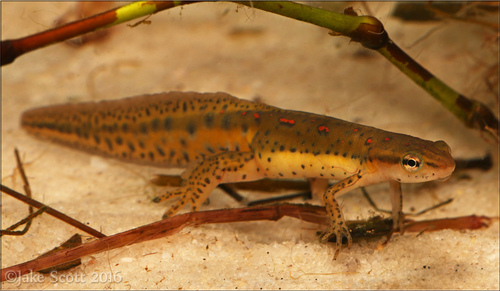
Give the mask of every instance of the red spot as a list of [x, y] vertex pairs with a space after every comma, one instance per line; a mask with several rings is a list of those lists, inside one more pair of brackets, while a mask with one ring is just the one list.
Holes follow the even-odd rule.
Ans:
[[368, 144], [370, 144], [374, 141], [370, 138], [366, 140], [367, 145]]
[[224, 110], [222, 110], [221, 109], [220, 114], [223, 114], [224, 112]]
[[409, 146], [409, 143], [405, 143], [406, 146]]
[[387, 137], [383, 140], [388, 141], [391, 139]]
[[425, 148], [425, 145], [421, 145], [422, 148]]
[[255, 113], [253, 114], [254, 118], [258, 119], [260, 116], [258, 113]]
[[248, 113], [246, 112], [242, 112], [242, 115], [246, 115]]
[[360, 129], [356, 128], [355, 127], [354, 132], [356, 132]]
[[312, 122], [315, 122], [315, 119], [313, 119]]
[[319, 125], [318, 130], [321, 131], [329, 132], [329, 131], [328, 127], [327, 127], [323, 125], [321, 126], [320, 127]]
[[295, 121], [293, 119], [280, 118], [279, 121], [283, 123], [284, 123], [293, 124], [291, 125], [295, 124]]

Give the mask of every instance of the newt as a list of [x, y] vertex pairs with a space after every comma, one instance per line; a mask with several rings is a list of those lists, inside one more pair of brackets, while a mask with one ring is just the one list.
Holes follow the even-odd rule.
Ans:
[[[336, 238], [335, 259], [341, 248], [342, 237], [347, 238], [349, 248], [353, 242], [337, 198], [359, 187], [389, 181], [392, 206], [393, 230], [403, 230], [402, 200], [400, 183], [415, 183], [446, 179], [454, 172], [455, 165], [450, 148], [444, 141], [429, 141], [403, 134], [399, 134], [322, 115], [298, 111], [286, 110], [260, 103], [239, 99], [225, 93], [170, 92], [108, 101], [56, 105], [32, 109], [22, 113], [21, 126], [30, 134], [81, 150], [129, 162], [162, 167], [187, 167], [182, 176], [183, 182], [180, 188], [167, 192], [154, 198], [154, 203], [178, 198], [165, 213], [164, 217], [172, 216], [186, 204], [190, 204], [192, 211], [197, 211], [218, 184], [257, 180], [265, 178], [309, 178], [314, 194], [321, 194], [330, 218], [330, 227], [320, 240], [325, 241], [332, 236]], [[328, 188], [328, 179], [340, 181]]]

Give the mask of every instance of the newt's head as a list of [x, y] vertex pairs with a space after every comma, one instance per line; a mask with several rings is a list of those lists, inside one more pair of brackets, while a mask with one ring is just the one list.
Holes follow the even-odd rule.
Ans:
[[370, 150], [369, 156], [372, 162], [372, 165], [381, 170], [386, 179], [393, 180], [403, 183], [414, 183], [437, 180], [445, 180], [450, 177], [455, 168], [455, 162], [451, 155], [451, 148], [443, 141], [439, 141], [433, 142], [409, 136], [405, 136], [404, 138], [394, 139], [387, 143], [387, 146], [380, 150]]

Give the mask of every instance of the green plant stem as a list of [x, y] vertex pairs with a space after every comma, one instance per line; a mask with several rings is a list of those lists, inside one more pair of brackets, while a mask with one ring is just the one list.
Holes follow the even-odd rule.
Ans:
[[[390, 39], [381, 22], [372, 16], [357, 16], [352, 10], [347, 14], [338, 13], [293, 2], [283, 1], [233, 1], [233, 2], [309, 23], [329, 29], [338, 34], [351, 38], [352, 41], [359, 42], [365, 47], [377, 51], [449, 110], [467, 127], [477, 129], [487, 137], [499, 144], [498, 119], [488, 107], [477, 101], [471, 100], [460, 94], [434, 76], [405, 53]], [[96, 30], [112, 26], [170, 8], [198, 2], [198, 1], [138, 1], [82, 20], [20, 39], [2, 41], [1, 50], [2, 65], [11, 63], [19, 56], [25, 53], [54, 43], [59, 42]]]
[[320, 26], [331, 30], [338, 34], [350, 37], [352, 41], [360, 42], [365, 47], [377, 51], [444, 106], [462, 122], [465, 126], [479, 130], [485, 139], [499, 143], [499, 121], [493, 112], [485, 105], [478, 101], [469, 99], [454, 90], [424, 68], [403, 51], [390, 39], [381, 22], [372, 16], [361, 16], [341, 14], [292, 2], [246, 2], [237, 3], [295, 19]]

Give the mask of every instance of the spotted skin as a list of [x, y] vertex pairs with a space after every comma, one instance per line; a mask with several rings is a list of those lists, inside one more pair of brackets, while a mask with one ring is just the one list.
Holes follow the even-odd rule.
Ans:
[[[21, 119], [22, 127], [31, 134], [86, 151], [131, 162], [166, 167], [189, 167], [184, 173], [181, 187], [154, 198], [156, 202], [178, 198], [165, 214], [165, 218], [173, 215], [185, 205], [190, 204], [193, 211], [198, 210], [216, 186], [221, 183], [251, 181], [266, 178], [309, 178], [314, 192], [322, 194], [330, 219], [330, 227], [321, 240], [326, 240], [332, 236], [337, 237], [335, 259], [341, 247], [342, 236], [346, 237], [350, 247], [352, 241], [341, 210], [336, 198], [356, 188], [382, 182], [389, 182], [393, 207], [394, 229], [402, 229], [402, 209], [400, 183], [414, 183], [448, 178], [456, 167], [448, 146], [442, 141], [432, 142], [407, 135], [390, 132], [321, 115], [281, 109], [263, 104], [238, 99], [224, 93], [171, 92], [96, 103], [68, 104], [51, 106], [33, 109], [25, 112]], [[327, 179], [340, 180], [328, 189]]]

